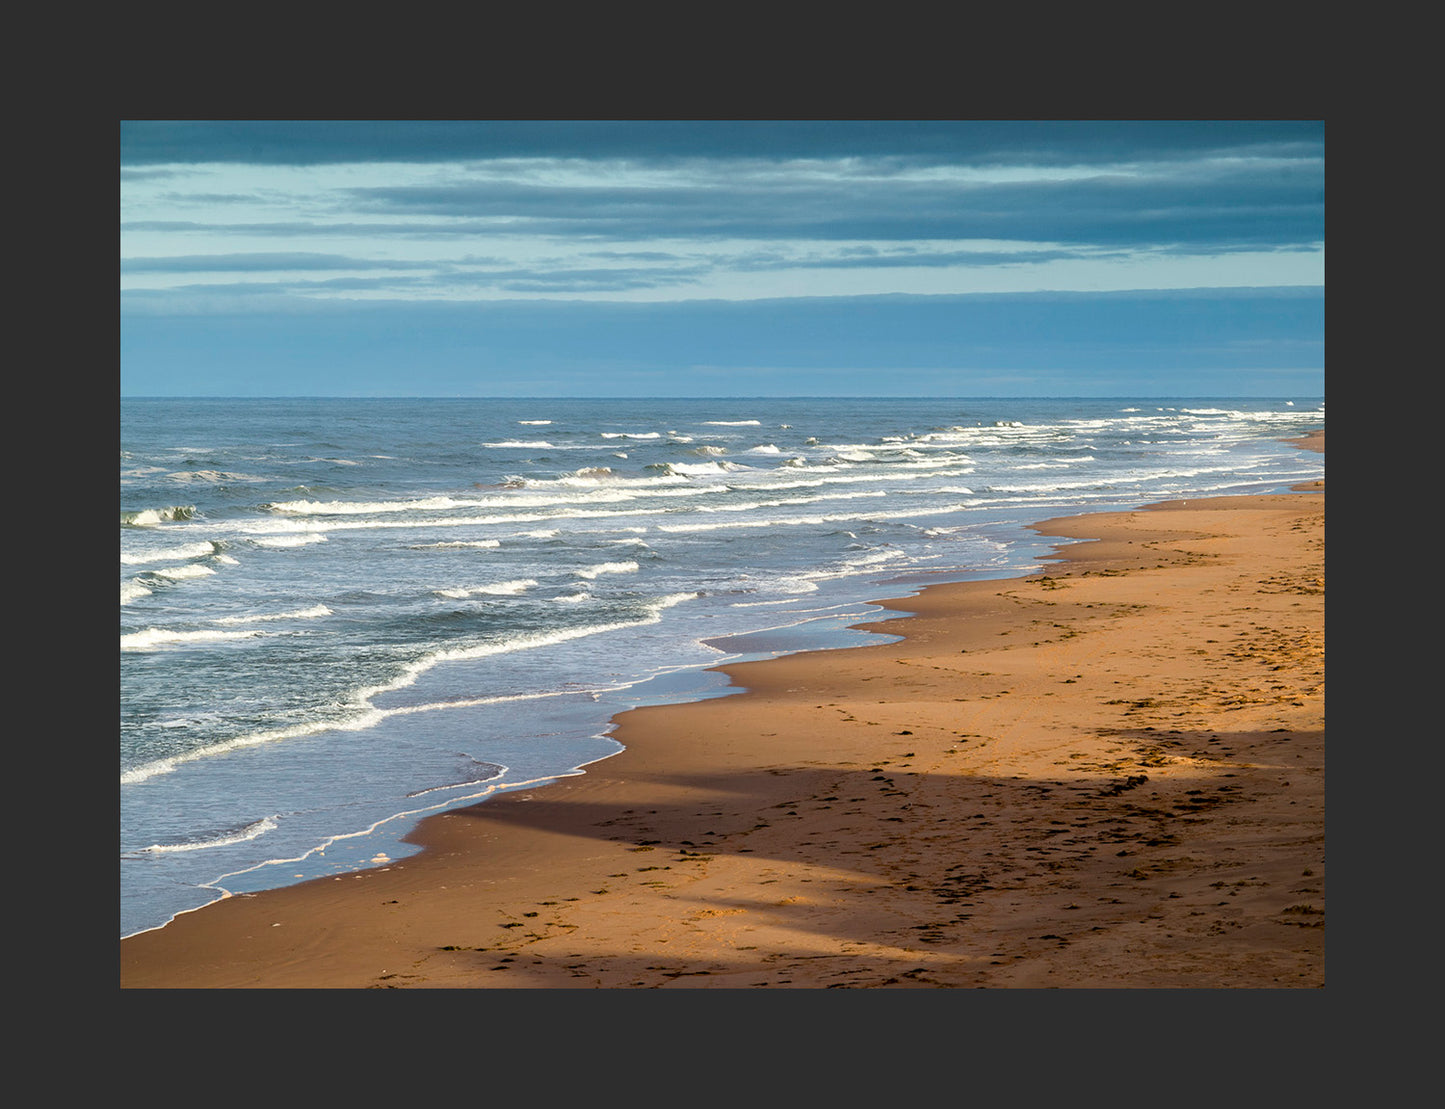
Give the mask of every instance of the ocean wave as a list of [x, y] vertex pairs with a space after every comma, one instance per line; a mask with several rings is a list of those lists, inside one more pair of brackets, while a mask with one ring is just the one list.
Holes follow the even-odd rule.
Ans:
[[142, 848], [128, 854], [140, 855], [188, 852], [212, 849], [249, 841], [276, 829], [278, 825], [275, 817], [266, 817], [234, 830], [172, 844], [157, 844]]
[[663, 524], [655, 525], [659, 531], [669, 533], [701, 532], [730, 529], [768, 528], [858, 522], [894, 522], [902, 519], [945, 515], [961, 511], [974, 505], [967, 502], [951, 502], [908, 511], [846, 513], [734, 520], [722, 522]]
[[761, 422], [755, 419], [748, 420], [728, 421], [717, 420], [713, 421], [702, 421], [703, 425], [710, 426], [739, 427], [757, 426], [761, 426]]
[[884, 548], [882, 549], [872, 549], [863, 554], [846, 561], [837, 573], [843, 576], [848, 576], [887, 563], [909, 558], [908, 553], [900, 548]]
[[575, 571], [578, 576], [588, 580], [592, 580], [604, 574], [632, 573], [639, 570], [639, 564], [633, 560], [623, 562], [608, 562], [595, 565]]
[[461, 500], [444, 495], [410, 500], [378, 501], [335, 501], [323, 502], [307, 500], [268, 503], [261, 506], [263, 510], [297, 516], [324, 515], [353, 515], [384, 514], [404, 512], [450, 510], [490, 503], [507, 503], [501, 499], [477, 500]]
[[659, 464], [666, 473], [688, 477], [701, 476], [711, 476], [734, 473], [748, 469], [740, 464], [724, 460], [699, 463], [683, 463], [679, 462]]
[[958, 459], [941, 460], [932, 459], [921, 462], [899, 462], [886, 472], [863, 472], [831, 465], [783, 465], [776, 470], [763, 473], [755, 481], [750, 474], [731, 479], [729, 488], [739, 491], [775, 491], [836, 485], [860, 486], [887, 483], [897, 485], [900, 491], [906, 491], [905, 484], [932, 478], [947, 478], [965, 475], [975, 471]]
[[769, 580], [766, 584], [767, 591], [784, 593], [792, 596], [815, 592], [819, 592], [818, 575], [780, 575]]
[[[700, 595], [694, 591], [664, 595], [648, 602], [646, 614], [636, 619], [581, 626], [525, 635], [516, 635], [478, 644], [441, 648], [408, 664], [398, 676], [388, 682], [360, 690], [357, 695], [358, 700], [368, 705], [373, 697], [412, 685], [420, 675], [443, 663], [476, 660], [519, 651], [542, 649], [583, 638], [631, 629], [660, 622], [664, 611]], [[482, 699], [472, 702], [447, 702], [433, 707], [444, 708], [495, 703], [504, 700], [520, 700], [563, 695], [571, 691], [555, 691], [546, 693]], [[405, 709], [372, 710], [377, 718], [402, 712], [424, 711], [421, 706]]]
[[193, 563], [180, 566], [163, 568], [145, 571], [145, 575], [153, 579], [158, 578], [173, 581], [182, 581], [214, 575], [216, 571], [210, 567], [200, 564]]
[[171, 646], [245, 639], [261, 635], [260, 631], [224, 631], [212, 629], [180, 630], [152, 627], [141, 631], [120, 635], [120, 647], [122, 651], [149, 651]]
[[164, 508], [139, 510], [132, 512], [121, 512], [121, 526], [149, 527], [169, 522], [183, 522], [196, 518], [196, 510], [194, 506], [172, 506]]
[[857, 490], [848, 492], [822, 493], [804, 497], [782, 497], [763, 501], [741, 502], [718, 505], [698, 505], [696, 511], [704, 513], [735, 512], [746, 512], [764, 508], [804, 505], [830, 501], [879, 498], [889, 496], [890, 492], [883, 490]]
[[[645, 476], [622, 475], [608, 467], [588, 467], [560, 477], [530, 479], [497, 496], [470, 498], [433, 498], [411, 501], [355, 502], [292, 501], [264, 506], [277, 515], [235, 525], [245, 534], [295, 534], [303, 531], [316, 534], [343, 529], [434, 527], [464, 524], [511, 523], [572, 515], [575, 509], [620, 504], [642, 498], [677, 498], [727, 490], [725, 486], [701, 486], [691, 479], [747, 469], [732, 462], [657, 464], [647, 465]], [[474, 512], [474, 515], [427, 516], [425, 512]], [[536, 516], [518, 515], [516, 510], [543, 510]], [[500, 508], [506, 515], [489, 515]], [[413, 518], [388, 519], [406, 514]]]
[[[689, 499], [747, 489], [763, 493], [818, 484], [884, 483], [911, 472], [921, 478], [947, 476], [972, 472], [956, 460], [927, 459], [893, 462], [888, 473], [845, 472], [829, 467], [780, 467], [771, 471], [757, 470], [727, 461], [664, 464], [669, 468], [646, 478], [624, 477], [604, 468], [589, 468], [585, 475], [529, 481], [532, 497], [488, 499], [475, 503], [486, 506], [474, 514], [398, 519], [343, 515], [327, 519], [311, 516], [295, 520], [285, 517], [238, 522], [234, 528], [258, 545], [292, 546], [322, 540], [328, 533], [345, 530], [474, 528], [480, 526], [511, 526], [562, 521], [603, 520], [671, 514], [675, 509], [644, 507], [633, 502], [650, 499]], [[730, 484], [698, 484], [694, 479], [727, 476]], [[777, 481], [776, 476], [814, 475], [792, 483]], [[537, 511], [496, 512], [500, 505]], [[872, 492], [858, 492], [859, 497], [880, 495]], [[726, 510], [745, 511], [747, 506]]]
[[302, 533], [253, 537], [250, 541], [257, 546], [271, 548], [294, 548], [327, 541], [326, 536], [315, 531], [307, 531]]
[[483, 585], [438, 589], [433, 591], [436, 595], [453, 599], [461, 599], [476, 595], [517, 596], [538, 585], [537, 579], [527, 578]]
[[220, 548], [220, 543], [213, 541], [204, 541], [149, 551], [137, 551], [121, 552], [120, 563], [124, 565], [138, 565], [152, 562], [205, 557], [215, 554]]
[[136, 784], [173, 772], [184, 764], [255, 746], [337, 730], [343, 731], [360, 730], [374, 725], [385, 718], [385, 713], [368, 706], [363, 710], [343, 718], [317, 719], [279, 729], [245, 734], [227, 739], [184, 753], [153, 760], [124, 770], [119, 779], [121, 785]]
[[120, 590], [120, 604], [125, 605], [142, 597], [151, 595], [152, 591], [143, 582], [133, 579], [130, 581], [121, 583]]
[[[410, 686], [426, 671], [446, 662], [475, 660], [525, 650], [542, 649], [579, 639], [658, 623], [664, 611], [700, 595], [695, 592], [680, 592], [655, 598], [648, 603], [646, 613], [637, 619], [582, 626], [529, 635], [512, 636], [485, 643], [439, 649], [407, 664], [397, 676], [387, 682], [356, 690], [340, 715], [307, 721], [290, 726], [236, 736], [182, 754], [164, 757], [123, 770], [120, 776], [121, 785], [134, 785], [175, 771], [184, 764], [255, 746], [334, 731], [359, 731], [376, 726], [388, 717], [561, 696], [576, 696], [577, 690], [561, 690], [448, 701], [380, 710], [370, 703], [375, 696]], [[244, 631], [231, 636], [260, 634]]]
[[312, 619], [325, 617], [333, 614], [332, 610], [322, 603], [308, 608], [278, 613], [222, 617], [216, 620], [216, 624], [229, 625], [300, 619]]
[[248, 475], [225, 471], [210, 470], [205, 470], [170, 472], [166, 476], [171, 480], [181, 482], [191, 482], [209, 484], [217, 484], [233, 482], [256, 482], [264, 479]]
[[494, 782], [506, 773], [507, 767], [471, 758], [468, 765], [463, 765], [458, 771], [462, 776], [455, 781], [408, 792], [405, 797], [414, 798], [438, 792], [462, 788], [470, 788], [488, 782]]

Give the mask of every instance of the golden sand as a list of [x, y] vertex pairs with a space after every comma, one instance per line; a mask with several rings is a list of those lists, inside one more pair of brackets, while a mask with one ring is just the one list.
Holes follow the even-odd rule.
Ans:
[[[426, 849], [382, 868], [222, 901], [120, 943], [122, 987], [641, 988], [664, 987], [1321, 987], [1325, 981], [1324, 494], [1317, 482], [1305, 492], [1182, 502], [1040, 522], [1041, 534], [1070, 539], [1042, 572], [1016, 579], [939, 585], [883, 607], [910, 613], [879, 626], [901, 642], [802, 654], [723, 668], [747, 692], [692, 704], [643, 707], [618, 716], [615, 736], [627, 749], [573, 777], [428, 819], [411, 838]], [[1323, 434], [1296, 443], [1323, 451]]]

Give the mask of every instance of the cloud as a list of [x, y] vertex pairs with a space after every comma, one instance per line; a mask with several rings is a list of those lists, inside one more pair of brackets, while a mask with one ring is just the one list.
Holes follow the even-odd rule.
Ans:
[[876, 389], [905, 388], [933, 396], [957, 372], [972, 381], [1064, 381], [1070, 366], [1087, 388], [1102, 388], [1106, 369], [1134, 381], [1234, 381], [1256, 390], [1286, 374], [1318, 375], [1323, 358], [1324, 145], [1321, 121], [125, 121], [121, 128], [122, 377], [126, 390], [350, 390], [494, 394], [530, 377], [593, 396], [608, 373], [645, 393], [701, 386], [686, 367], [722, 367], [742, 386], [775, 370], [817, 384], [833, 371]]
[[282, 270], [305, 271], [323, 270], [406, 269], [428, 268], [424, 263], [359, 258], [348, 256], [301, 252], [276, 253], [250, 252], [242, 253], [129, 258], [121, 260], [121, 272], [127, 273], [262, 272]]
[[609, 173], [589, 185], [463, 179], [440, 184], [357, 187], [351, 191], [359, 211], [392, 217], [401, 214], [471, 220], [506, 221], [508, 232], [577, 238], [641, 241], [658, 238], [877, 241], [985, 239], [1123, 245], [1218, 242], [1227, 246], [1321, 242], [1324, 232], [1323, 165], [1286, 162], [1262, 170], [1248, 165], [1205, 165], [1184, 173], [1173, 162], [1064, 180], [977, 181], [968, 177], [913, 179], [844, 177], [786, 172], [734, 181], [711, 171], [682, 182], [617, 184]]
[[663, 163], [702, 158], [789, 160], [804, 158], [870, 158], [900, 166], [969, 163], [1096, 164], [1141, 155], [1162, 159], [1191, 158], [1202, 153], [1239, 150], [1323, 154], [1323, 121], [678, 121], [193, 121], [133, 120], [120, 123], [120, 155], [122, 167], [224, 162], [296, 166], [362, 162], [444, 162], [506, 158], [616, 158]]

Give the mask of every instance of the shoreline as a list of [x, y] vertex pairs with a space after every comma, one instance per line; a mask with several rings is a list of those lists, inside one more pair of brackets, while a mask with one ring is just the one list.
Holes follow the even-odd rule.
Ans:
[[[873, 987], [1322, 987], [1324, 976], [1323, 481], [1298, 492], [1211, 498], [1039, 521], [1032, 530], [1063, 540], [1041, 569], [1013, 578], [937, 584], [879, 607], [904, 614], [865, 627], [902, 640], [718, 666], [743, 691], [724, 697], [630, 709], [614, 719], [622, 750], [573, 776], [428, 818], [406, 838], [424, 850], [388, 866], [220, 900], [121, 941], [120, 986], [424, 988]], [[1289, 442], [1323, 453], [1323, 432]]]

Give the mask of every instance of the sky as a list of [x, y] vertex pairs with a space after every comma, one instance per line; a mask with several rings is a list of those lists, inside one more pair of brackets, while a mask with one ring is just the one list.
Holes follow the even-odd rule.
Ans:
[[120, 390], [122, 396], [1322, 396], [1324, 392], [1324, 122], [1316, 121], [123, 121], [120, 126]]

